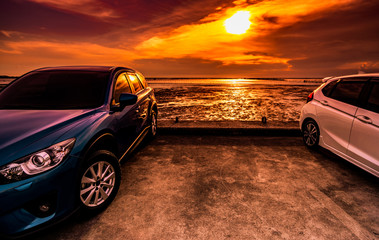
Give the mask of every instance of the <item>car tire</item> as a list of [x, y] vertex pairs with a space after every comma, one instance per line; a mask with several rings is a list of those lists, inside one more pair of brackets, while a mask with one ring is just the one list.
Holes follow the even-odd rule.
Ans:
[[155, 137], [157, 133], [157, 128], [158, 124], [157, 119], [157, 113], [154, 111], [152, 111], [151, 114], [150, 121], [149, 138], [151, 139]]
[[82, 211], [89, 214], [93, 213], [97, 213], [105, 209], [114, 199], [119, 189], [121, 178], [121, 172], [119, 163], [117, 157], [112, 152], [104, 150], [100, 150], [92, 154], [85, 163], [84, 166], [80, 172], [79, 179], [79, 201]]
[[319, 128], [317, 124], [314, 120], [308, 119], [310, 120], [306, 120], [303, 125], [302, 132], [303, 140], [305, 145], [310, 148], [317, 148], [319, 143], [319, 139], [320, 133]]

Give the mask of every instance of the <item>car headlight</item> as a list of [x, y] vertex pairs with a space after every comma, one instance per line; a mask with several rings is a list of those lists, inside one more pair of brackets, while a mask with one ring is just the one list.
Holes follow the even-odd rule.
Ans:
[[[53, 168], [59, 164], [70, 152], [73, 147], [75, 142], [75, 138], [71, 138], [34, 153], [27, 156], [21, 158], [15, 161], [0, 168], [0, 176], [4, 177], [5, 182], [13, 182], [25, 179], [37, 174], [41, 173]], [[4, 182], [1, 179], [0, 182]]]

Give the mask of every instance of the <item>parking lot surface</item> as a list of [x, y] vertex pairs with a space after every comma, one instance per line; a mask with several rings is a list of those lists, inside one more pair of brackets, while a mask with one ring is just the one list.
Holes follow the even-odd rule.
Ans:
[[135, 154], [122, 163], [122, 180], [119, 192], [113, 203], [103, 212], [90, 218], [76, 215], [57, 225], [30, 237], [37, 239], [379, 239], [379, 179], [326, 151], [312, 151], [306, 148], [299, 137], [217, 136], [185, 136], [163, 135], [137, 150]]

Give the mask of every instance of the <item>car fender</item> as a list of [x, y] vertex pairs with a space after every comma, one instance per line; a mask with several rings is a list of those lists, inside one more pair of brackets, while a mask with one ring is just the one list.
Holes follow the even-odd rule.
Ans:
[[106, 133], [113, 135], [114, 130], [113, 127], [116, 121], [113, 116], [106, 112], [99, 112], [91, 117], [72, 128], [59, 138], [63, 140], [74, 137], [76, 138], [76, 142], [72, 151], [71, 155], [76, 157], [83, 158], [87, 150], [98, 137], [103, 134]]
[[315, 101], [314, 99], [313, 101], [304, 105], [302, 109], [299, 123], [300, 125], [301, 130], [306, 119], [313, 119], [317, 124], [318, 120], [316, 113], [315, 115], [316, 110], [316, 106], [311, 102]]

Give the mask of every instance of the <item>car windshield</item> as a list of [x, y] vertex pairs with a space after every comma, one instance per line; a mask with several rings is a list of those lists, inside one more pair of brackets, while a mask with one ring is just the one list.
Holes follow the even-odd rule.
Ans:
[[85, 109], [99, 107], [104, 103], [105, 95], [109, 76], [108, 72], [67, 71], [45, 71], [43, 72], [36, 72], [28, 74], [17, 80], [0, 92], [0, 109]]

